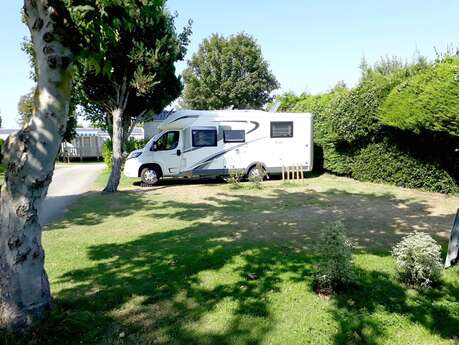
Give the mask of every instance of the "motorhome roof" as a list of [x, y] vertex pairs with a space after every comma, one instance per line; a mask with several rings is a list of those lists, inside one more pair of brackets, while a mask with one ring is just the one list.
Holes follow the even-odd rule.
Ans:
[[190, 116], [211, 117], [226, 117], [224, 116], [233, 117], [239, 114], [245, 114], [250, 113], [250, 116], [267, 118], [268, 117], [296, 117], [303, 118], [306, 116], [313, 116], [309, 113], [282, 113], [268, 112], [260, 110], [179, 110], [170, 115], [166, 120], [166, 122], [175, 120], [180, 117], [186, 116]]

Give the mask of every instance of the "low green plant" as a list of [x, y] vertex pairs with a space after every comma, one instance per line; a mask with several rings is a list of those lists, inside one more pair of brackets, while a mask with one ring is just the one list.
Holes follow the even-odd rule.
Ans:
[[241, 181], [244, 176], [244, 170], [242, 169], [230, 169], [229, 177], [225, 180], [229, 183], [230, 183], [233, 188], [240, 188], [241, 186]]
[[315, 278], [315, 289], [320, 293], [330, 294], [331, 292], [343, 289], [351, 283], [353, 278], [353, 271], [352, 252], [353, 244], [347, 236], [344, 225], [340, 222], [335, 222], [323, 228], [319, 245], [318, 250], [320, 257], [320, 261], [318, 267], [318, 273]]
[[267, 174], [265, 170], [261, 164], [257, 162], [256, 167], [256, 172], [258, 173], [253, 174], [248, 177], [249, 180], [252, 184], [254, 188], [258, 189], [262, 189], [262, 183], [265, 178], [266, 178]]
[[[104, 142], [102, 153], [103, 159], [105, 163], [108, 167], [112, 167], [112, 141], [109, 139]], [[143, 148], [148, 142], [150, 140], [144, 139], [146, 140], [130, 140], [126, 142], [125, 147], [126, 157], [131, 152], [135, 150]]]
[[426, 288], [439, 281], [442, 273], [441, 252], [441, 246], [429, 235], [425, 233], [415, 231], [405, 237], [397, 244], [392, 248], [392, 254], [396, 262], [397, 272], [400, 280], [411, 286], [416, 287]]

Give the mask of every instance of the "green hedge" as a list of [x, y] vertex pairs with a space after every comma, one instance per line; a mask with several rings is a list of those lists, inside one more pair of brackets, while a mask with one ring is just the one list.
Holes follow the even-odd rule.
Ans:
[[459, 136], [459, 57], [450, 57], [432, 65], [410, 78], [408, 78], [401, 84], [393, 89], [385, 100], [380, 109], [379, 114], [381, 123], [398, 128], [418, 132], [425, 130], [435, 131], [448, 133], [453, 136]]
[[[446, 80], [451, 88], [459, 88], [459, 82], [455, 84], [450, 80], [459, 80], [456, 76], [459, 70], [453, 67], [457, 65], [446, 58], [443, 62], [428, 63], [418, 62], [410, 66], [397, 65], [397, 68], [369, 68], [365, 70], [359, 83], [354, 89], [348, 89], [341, 84], [326, 93], [318, 95], [305, 95], [297, 96], [290, 94], [277, 98], [281, 101], [280, 110], [290, 112], [310, 112], [314, 114], [314, 171], [324, 170], [335, 174], [349, 176], [359, 180], [387, 183], [407, 187], [446, 193], [459, 192], [459, 153], [455, 153], [455, 149], [459, 147], [459, 138], [454, 131], [439, 131], [439, 126], [432, 126], [426, 121], [421, 121], [429, 126], [406, 129], [402, 126], [390, 126], [381, 119], [381, 108], [388, 114], [389, 105], [395, 109], [404, 109], [403, 117], [414, 116], [419, 119], [419, 114], [410, 114], [410, 107], [402, 103], [399, 108], [394, 107], [395, 101], [385, 102], [389, 98], [401, 97], [403, 89], [422, 80], [427, 82], [426, 75], [431, 76], [430, 84], [435, 85]], [[449, 91], [448, 96], [442, 98], [442, 109], [454, 109], [449, 113], [451, 119], [457, 117], [457, 98], [449, 96], [459, 94], [459, 89]], [[427, 102], [425, 105], [417, 104], [416, 111], [428, 105], [430, 96], [415, 98], [411, 91], [407, 93], [411, 97], [408, 103]], [[440, 125], [445, 122], [431, 115], [428, 120]], [[424, 92], [430, 92], [433, 88], [426, 88]], [[443, 63], [441, 68], [436, 66]]]
[[351, 163], [352, 177], [358, 180], [392, 184], [403, 187], [415, 188], [444, 193], [454, 193], [459, 191], [457, 183], [451, 175], [441, 165], [436, 162], [431, 160], [427, 161], [415, 157], [411, 154], [402, 150], [395, 144], [387, 139], [379, 143], [372, 143], [363, 148], [358, 154], [353, 157], [353, 162]]

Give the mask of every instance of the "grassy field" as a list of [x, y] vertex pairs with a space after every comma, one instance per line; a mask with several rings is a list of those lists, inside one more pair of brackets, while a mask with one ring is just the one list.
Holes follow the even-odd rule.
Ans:
[[[429, 232], [445, 246], [459, 198], [355, 181], [326, 175], [307, 179], [304, 184], [286, 185], [278, 181], [267, 182], [262, 190], [253, 189], [249, 183], [237, 190], [226, 184], [165, 181], [161, 186], [147, 189], [133, 186], [131, 180], [122, 180], [122, 191], [114, 195], [89, 193], [70, 209], [63, 220], [48, 227], [44, 235], [47, 267], [54, 299], [54, 307], [50, 319], [31, 337], [21, 339], [22, 343], [43, 344], [295, 344], [454, 344], [453, 338], [459, 335], [459, 268], [447, 270], [440, 286], [428, 291], [412, 291], [396, 281], [390, 247], [404, 234], [416, 229]], [[321, 226], [335, 220], [341, 220], [356, 243], [355, 261], [356, 284], [348, 293], [326, 298], [312, 292], [312, 279], [316, 269], [317, 258], [314, 251]], [[4, 343], [15, 343], [6, 337]]]

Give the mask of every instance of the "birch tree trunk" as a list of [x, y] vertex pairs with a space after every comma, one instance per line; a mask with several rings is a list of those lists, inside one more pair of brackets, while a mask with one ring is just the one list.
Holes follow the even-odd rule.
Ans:
[[104, 188], [104, 192], [116, 192], [118, 188], [120, 180], [121, 175], [121, 171], [123, 156], [123, 127], [122, 122], [123, 110], [119, 108], [112, 112], [113, 123], [112, 146], [112, 164], [111, 171], [106, 187]]
[[24, 9], [34, 46], [39, 71], [37, 89], [34, 99], [35, 112], [30, 122], [16, 134], [7, 139], [4, 149], [4, 157], [7, 167], [5, 181], [0, 193], [0, 323], [15, 331], [22, 331], [34, 321], [43, 317], [45, 311], [50, 305], [51, 299], [47, 275], [44, 269], [44, 252], [41, 242], [41, 228], [38, 211], [50, 184], [54, 168], [55, 161], [66, 127], [68, 114], [72, 77], [71, 68], [73, 57], [62, 36], [66, 31], [66, 21], [62, 19], [63, 14], [62, 9], [55, 8], [46, 0], [24, 0]]
[[127, 76], [124, 76], [122, 82], [117, 88], [117, 94], [115, 104], [118, 106], [111, 112], [112, 116], [112, 167], [110, 175], [105, 188], [104, 187], [104, 192], [112, 193], [117, 191], [121, 176], [121, 171], [123, 159], [124, 133], [124, 114], [127, 104], [129, 96], [128, 85], [128, 80]]

